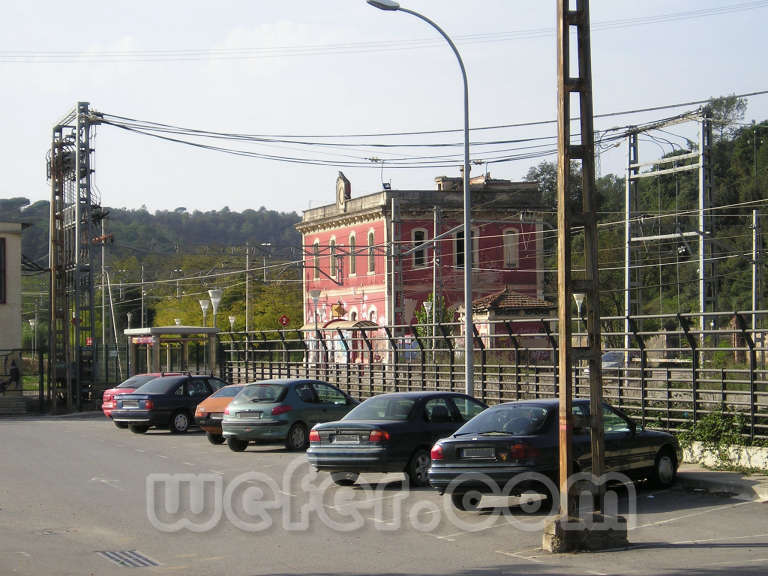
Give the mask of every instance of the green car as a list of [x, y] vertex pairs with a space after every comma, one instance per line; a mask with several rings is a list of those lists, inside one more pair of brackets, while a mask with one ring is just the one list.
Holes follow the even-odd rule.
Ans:
[[325, 382], [308, 379], [273, 379], [246, 384], [225, 410], [222, 422], [222, 432], [230, 449], [239, 452], [246, 449], [250, 441], [283, 442], [288, 450], [300, 450], [308, 447], [309, 431], [316, 423], [338, 420], [359, 403], [337, 388]]

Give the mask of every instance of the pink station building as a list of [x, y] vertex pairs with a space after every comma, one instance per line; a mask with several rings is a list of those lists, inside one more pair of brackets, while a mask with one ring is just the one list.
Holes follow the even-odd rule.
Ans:
[[[435, 190], [385, 190], [353, 198], [349, 180], [340, 172], [337, 179], [335, 203], [306, 210], [296, 227], [302, 235], [303, 259], [304, 329], [309, 330], [370, 328], [374, 325], [406, 326], [415, 322], [416, 311], [431, 295], [434, 283], [438, 297], [443, 298], [448, 307], [463, 308], [464, 258], [464, 232], [458, 227], [463, 221], [463, 189], [461, 177], [437, 177]], [[542, 206], [538, 183], [492, 179], [487, 175], [471, 178], [473, 258], [472, 287], [474, 300], [505, 290], [541, 301], [543, 286], [543, 224], [538, 211]]]

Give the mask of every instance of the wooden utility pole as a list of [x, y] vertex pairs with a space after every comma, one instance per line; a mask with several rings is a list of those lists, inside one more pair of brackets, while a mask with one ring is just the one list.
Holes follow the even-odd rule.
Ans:
[[[580, 359], [588, 360], [590, 369], [590, 419], [592, 462], [592, 473], [599, 478], [603, 474], [604, 444], [602, 412], [601, 350], [596, 209], [594, 188], [595, 172], [590, 41], [589, 36], [589, 0], [557, 0], [558, 20], [558, 213], [558, 351], [560, 516], [544, 535], [545, 548], [560, 552], [578, 547], [588, 532], [578, 528], [578, 524], [571, 521], [579, 512], [571, 509], [573, 502], [569, 497], [569, 478], [573, 472], [572, 432], [573, 428], [572, 398], [573, 388], [573, 364]], [[587, 346], [573, 346], [571, 305], [573, 292], [585, 293], [587, 336]], [[584, 235], [584, 278], [573, 279], [572, 274], [571, 238], [582, 226]], [[582, 183], [582, 199], [580, 212], [572, 198], [574, 190], [569, 184], [571, 160], [581, 161]], [[571, 142], [571, 105], [578, 106], [580, 118], [580, 142]], [[573, 28], [576, 33], [578, 71], [572, 76], [570, 68], [571, 58], [570, 33]], [[596, 504], [598, 513], [602, 507], [602, 488], [598, 482]], [[575, 9], [570, 9], [570, 3], [575, 3]], [[575, 95], [579, 102], [571, 101]]]

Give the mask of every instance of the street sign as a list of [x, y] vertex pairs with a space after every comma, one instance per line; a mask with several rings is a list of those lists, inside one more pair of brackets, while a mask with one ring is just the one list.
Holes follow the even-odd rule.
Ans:
[[288, 325], [290, 321], [289, 317], [284, 314], [279, 317], [278, 322], [284, 327]]

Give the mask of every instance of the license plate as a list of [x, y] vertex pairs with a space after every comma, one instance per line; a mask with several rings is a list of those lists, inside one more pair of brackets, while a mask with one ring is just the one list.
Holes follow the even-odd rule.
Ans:
[[243, 411], [238, 413], [238, 418], [258, 419], [262, 418], [262, 412], [260, 411]]
[[464, 448], [462, 451], [462, 456], [465, 458], [492, 458], [495, 456], [494, 449], [490, 447], [484, 447], [482, 448]]
[[132, 401], [124, 401], [122, 405], [124, 409], [125, 408], [134, 409], [138, 408], [138, 402]]
[[360, 440], [358, 435], [344, 434], [340, 434], [335, 436], [333, 442], [336, 443], [355, 444], [359, 444]]
[[210, 415], [210, 419], [215, 420], [221, 420], [223, 417], [223, 413], [211, 413]]

